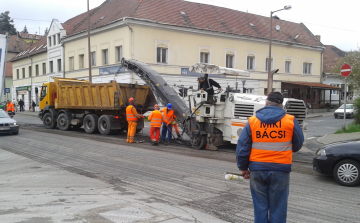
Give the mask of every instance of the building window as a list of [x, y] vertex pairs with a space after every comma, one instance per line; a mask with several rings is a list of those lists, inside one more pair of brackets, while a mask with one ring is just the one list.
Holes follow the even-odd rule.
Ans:
[[121, 62], [122, 54], [122, 46], [119, 46], [115, 47], [116, 56], [115, 61], [117, 62]]
[[22, 78], [25, 78], [25, 68], [22, 68]]
[[226, 67], [229, 68], [234, 68], [233, 63], [234, 65], [234, 55], [230, 54], [227, 54], [226, 57]]
[[285, 61], [285, 73], [291, 73], [291, 62], [292, 61], [289, 60]]
[[53, 40], [53, 44], [55, 47], [56, 43], [56, 36], [54, 35], [52, 36]]
[[246, 93], [253, 94], [254, 92], [254, 88], [246, 88]]
[[46, 63], [43, 63], [42, 66], [43, 71], [43, 75], [47, 74], [46, 73]]
[[255, 56], [251, 55], [248, 55], [247, 58], [247, 70], [254, 70], [255, 68]]
[[167, 53], [168, 49], [166, 48], [162, 48], [158, 47], [157, 50], [157, 62], [160, 63], [167, 63]]
[[51, 37], [52, 36], [48, 37], [48, 44], [50, 48], [52, 44], [51, 40]]
[[26, 38], [26, 35], [24, 34], [21, 36], [24, 38]]
[[79, 69], [85, 68], [84, 67], [84, 54], [80, 54], [82, 55], [79, 55]]
[[92, 66], [96, 66], [96, 52], [94, 51], [92, 52], [91, 53], [91, 64]]
[[19, 69], [17, 69], [17, 79], [19, 79]]
[[33, 67], [29, 66], [29, 77], [32, 77], [32, 68]]
[[[265, 71], [268, 71], [268, 66], [269, 58], [266, 58], [265, 65]], [[271, 70], [273, 70], [273, 58], [271, 58], [271, 63], [270, 61], [271, 65]]]
[[49, 64], [50, 73], [53, 73], [53, 61], [50, 61]]
[[74, 57], [69, 57], [69, 70], [74, 70]]
[[[337, 90], [332, 90], [331, 93], [333, 95], [338, 95], [339, 93], [339, 91]], [[338, 84], [334, 83], [336, 84], [330, 83], [331, 86], [340, 87], [341, 87], [341, 84]]]
[[311, 68], [312, 70], [312, 63], [305, 62], [304, 64], [303, 62], [303, 74], [311, 74], [312, 73]]
[[60, 45], [61, 41], [60, 34], [57, 34], [58, 45], [59, 43]]
[[102, 49], [102, 57], [103, 65], [109, 64], [108, 63], [108, 49], [104, 49], [103, 51]]
[[36, 76], [39, 76], [39, 65], [37, 65], [39, 64], [35, 65], [35, 72]]
[[32, 39], [32, 35], [29, 35], [29, 38]]
[[201, 52], [200, 55], [200, 62], [203, 63], [209, 63], [209, 59], [210, 53], [206, 52]]
[[57, 60], [58, 72], [61, 72], [62, 71], [61, 60], [62, 59], [59, 59]]

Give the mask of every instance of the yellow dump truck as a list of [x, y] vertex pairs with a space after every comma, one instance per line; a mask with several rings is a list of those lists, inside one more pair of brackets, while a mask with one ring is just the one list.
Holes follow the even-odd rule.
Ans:
[[[121, 84], [116, 82], [93, 84], [85, 80], [81, 80], [65, 78], [53, 78], [55, 82], [44, 83], [41, 89], [39, 118], [43, 120], [44, 127], [50, 129], [58, 127], [61, 130], [66, 131], [72, 128], [76, 129], [82, 126], [87, 133], [94, 133], [99, 132], [105, 135], [127, 130], [126, 111], [128, 104], [128, 100], [131, 96], [136, 99], [135, 106], [138, 112], [143, 114], [147, 111], [152, 110], [156, 102], [155, 97], [147, 85]], [[138, 123], [138, 132], [143, 128], [143, 123]]]

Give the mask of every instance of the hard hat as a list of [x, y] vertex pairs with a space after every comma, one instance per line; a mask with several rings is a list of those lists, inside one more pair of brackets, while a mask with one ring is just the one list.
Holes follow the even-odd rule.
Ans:
[[172, 104], [170, 103], [168, 103], [167, 106], [168, 109], [172, 109]]
[[129, 97], [129, 102], [135, 101], [135, 99], [131, 97], [130, 99]]
[[159, 108], [159, 106], [160, 105], [156, 104], [154, 105], [154, 109]]

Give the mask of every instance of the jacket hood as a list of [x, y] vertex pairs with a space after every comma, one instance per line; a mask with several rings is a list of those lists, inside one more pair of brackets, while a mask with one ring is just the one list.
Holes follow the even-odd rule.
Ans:
[[257, 111], [256, 112], [256, 116], [260, 121], [264, 123], [269, 124], [275, 123], [282, 119], [285, 115], [285, 111], [282, 108], [271, 105], [272, 106], [265, 106], [265, 107], [260, 109]]

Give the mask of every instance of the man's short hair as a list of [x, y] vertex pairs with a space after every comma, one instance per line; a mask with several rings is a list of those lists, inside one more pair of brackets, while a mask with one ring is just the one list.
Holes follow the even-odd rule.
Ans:
[[268, 101], [277, 103], [278, 104], [282, 104], [284, 99], [283, 95], [279, 92], [272, 92], [268, 95], [267, 99]]

